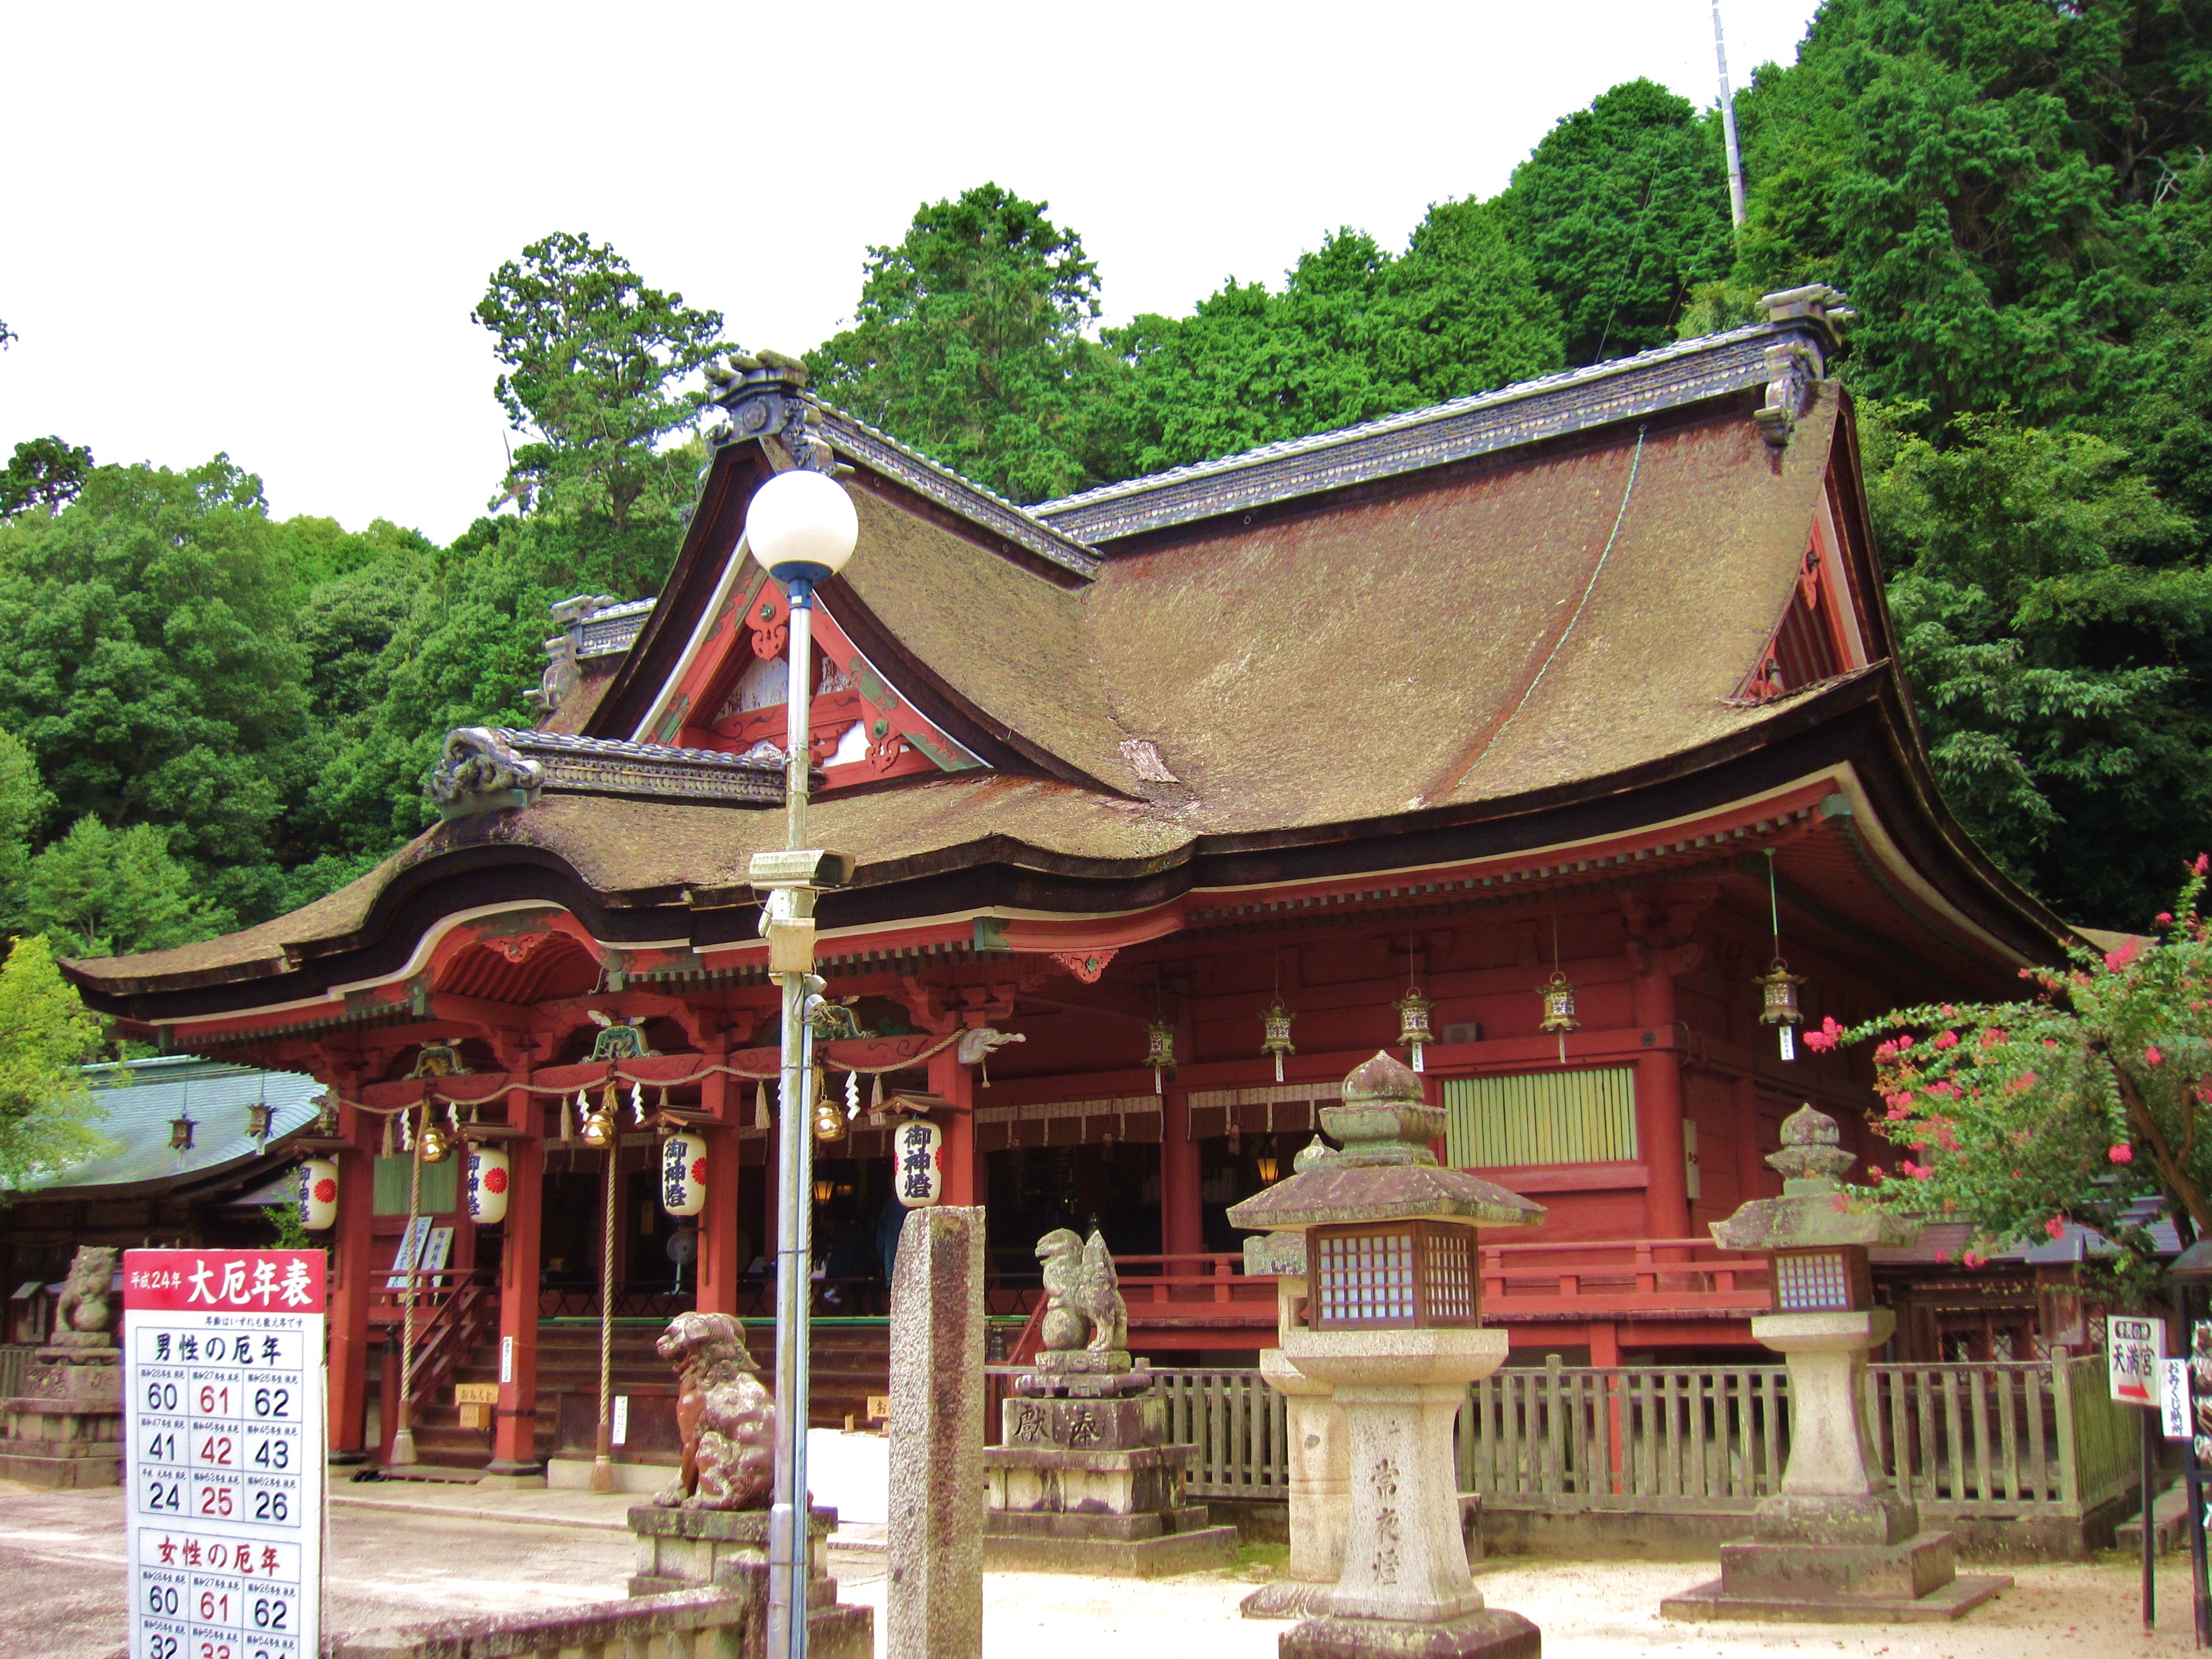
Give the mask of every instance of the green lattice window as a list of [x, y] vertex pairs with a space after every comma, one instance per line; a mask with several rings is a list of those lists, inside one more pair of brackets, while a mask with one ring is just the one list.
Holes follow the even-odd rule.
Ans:
[[[404, 1216], [408, 1213], [411, 1159], [408, 1157], [377, 1158], [374, 1166], [374, 1213], [378, 1216]], [[458, 1146], [445, 1161], [422, 1165], [419, 1212], [431, 1216], [453, 1212], [458, 1201], [459, 1166], [464, 1157]]]
[[1635, 1161], [1638, 1156], [1632, 1067], [1622, 1067], [1510, 1076], [1446, 1079], [1442, 1086], [1448, 1115], [1447, 1144], [1449, 1160], [1455, 1168], [1481, 1168], [1561, 1164]]

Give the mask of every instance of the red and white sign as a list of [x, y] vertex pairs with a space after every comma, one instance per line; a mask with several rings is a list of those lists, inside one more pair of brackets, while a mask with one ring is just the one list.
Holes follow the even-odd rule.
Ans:
[[325, 1258], [320, 1251], [130, 1250], [124, 1256], [130, 1659], [314, 1659], [320, 1650], [320, 1571], [325, 1510]]
[[2108, 1383], [2110, 1397], [2117, 1402], [2157, 1409], [2161, 1402], [2165, 1325], [2159, 1320], [2117, 1316], [2108, 1317]]

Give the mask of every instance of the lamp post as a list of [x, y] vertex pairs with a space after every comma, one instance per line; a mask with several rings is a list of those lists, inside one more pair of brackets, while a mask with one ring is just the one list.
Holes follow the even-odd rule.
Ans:
[[769, 945], [769, 970], [781, 986], [779, 1136], [775, 1470], [769, 1522], [768, 1659], [805, 1659], [810, 1544], [805, 1449], [809, 1409], [811, 1183], [811, 1090], [812, 1060], [809, 1001], [822, 988], [814, 973], [814, 902], [818, 890], [844, 884], [853, 865], [849, 855], [806, 849], [811, 673], [811, 597], [814, 587], [845, 567], [858, 538], [857, 513], [843, 488], [823, 473], [796, 470], [778, 474], [757, 490], [747, 509], [745, 540], [752, 555], [787, 590], [789, 610], [786, 850], [754, 855], [750, 881], [766, 897], [761, 928]]

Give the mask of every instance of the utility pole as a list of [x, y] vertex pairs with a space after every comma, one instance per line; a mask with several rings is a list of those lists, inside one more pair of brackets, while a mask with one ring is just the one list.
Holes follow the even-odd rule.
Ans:
[[1732, 228], [1740, 232], [1746, 220], [1745, 195], [1738, 133], [1727, 64], [1720, 0], [1712, 0], [1711, 7], [1720, 100], [1723, 122]]

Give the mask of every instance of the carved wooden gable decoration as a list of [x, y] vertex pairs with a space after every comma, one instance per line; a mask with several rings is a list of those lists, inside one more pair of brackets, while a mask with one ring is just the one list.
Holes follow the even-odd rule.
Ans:
[[1753, 704], [1820, 684], [1866, 665], [1869, 658], [1854, 615], [1853, 562], [1847, 558], [1833, 508], [1836, 482], [1832, 476], [1819, 514], [1810, 527], [1799, 571], [1778, 617], [1730, 702]]
[[[782, 587], [748, 558], [742, 561], [696, 653], [639, 738], [646, 742], [743, 755], [764, 744], [781, 752], [786, 739], [789, 611]], [[908, 702], [848, 639], [825, 600], [817, 599], [813, 631], [816, 674], [810, 731], [810, 755], [830, 788], [903, 776], [965, 770], [985, 764]]]

